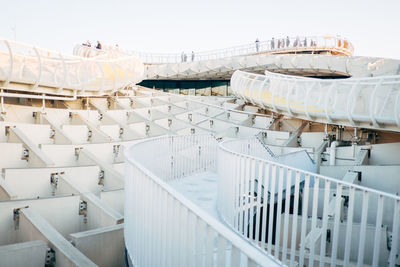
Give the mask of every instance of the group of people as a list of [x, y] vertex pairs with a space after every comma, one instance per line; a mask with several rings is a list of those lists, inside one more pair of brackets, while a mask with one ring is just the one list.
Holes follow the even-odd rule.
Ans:
[[[184, 52], [182, 52], [181, 55], [181, 62], [187, 62], [188, 58], [187, 54]], [[195, 58], [195, 54], [193, 50], [191, 53], [191, 61], [193, 62]]]
[[[82, 43], [83, 46], [91, 47], [92, 46], [89, 40], [85, 43]], [[101, 51], [102, 47], [102, 46], [100, 42], [98, 41], [97, 40], [97, 44], [95, 48], [98, 49], [100, 49]]]
[[[291, 42], [289, 36], [285, 37], [287, 38], [282, 38], [278, 39], [272, 38], [270, 42], [270, 48], [271, 50], [278, 49], [293, 47], [306, 47], [309, 42], [309, 46], [316, 46], [316, 41], [315, 41], [311, 39], [308, 43], [307, 37], [302, 40], [298, 37], [296, 38], [291, 47]], [[258, 38], [257, 38], [255, 42], [255, 46], [256, 52], [259, 52], [260, 46], [260, 42]]]

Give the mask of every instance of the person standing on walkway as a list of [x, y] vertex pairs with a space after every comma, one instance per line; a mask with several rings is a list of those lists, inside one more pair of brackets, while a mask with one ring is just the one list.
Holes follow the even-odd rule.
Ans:
[[101, 50], [102, 48], [102, 46], [100, 42], [98, 40], [97, 42], [96, 49], [97, 49]]
[[259, 44], [260, 42], [258, 38], [257, 38], [255, 42], [256, 52], [260, 51], [259, 50]]
[[274, 37], [273, 37], [270, 44], [271, 50], [274, 50], [275, 48], [275, 42]]
[[289, 47], [290, 43], [290, 40], [288, 36], [287, 35], [286, 42], [286, 47]]
[[192, 51], [191, 56], [191, 60], [193, 63], [195, 56], [195, 55], [194, 51]]

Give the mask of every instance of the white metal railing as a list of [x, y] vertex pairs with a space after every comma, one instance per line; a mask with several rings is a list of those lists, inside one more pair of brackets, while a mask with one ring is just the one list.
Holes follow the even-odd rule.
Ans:
[[[74, 56], [39, 48], [34, 46], [14, 41], [4, 39], [0, 39], [0, 81], [4, 81], [0, 88], [27, 91], [31, 93], [47, 93], [59, 95], [76, 95], [80, 96], [89, 95], [103, 95], [120, 89], [128, 84], [140, 82], [142, 80], [144, 72], [144, 65], [138, 57], [124, 55], [123, 57], [115, 58], [104, 57], [88, 58]], [[14, 84], [25, 85], [19, 87]]]
[[394, 266], [399, 264], [400, 246], [400, 197], [340, 180], [308, 172], [237, 152], [231, 149], [233, 140], [221, 143], [218, 152], [218, 173], [219, 177], [218, 198], [218, 210], [224, 221], [250, 241], [259, 246], [277, 259], [291, 266], [317, 266], [331, 265], [348, 266], [352, 264], [379, 266]]
[[82, 56], [98, 56], [104, 51], [108, 51], [109, 53], [131, 55], [139, 57], [146, 63], [162, 64], [163, 63], [175, 63], [197, 61], [202, 61], [218, 59], [260, 53], [287, 53], [328, 51], [339, 54], [348, 55], [352, 55], [354, 51], [353, 45], [345, 38], [338, 36], [302, 36], [300, 37], [290, 37], [273, 39], [266, 41], [243, 45], [222, 49], [199, 52], [191, 53], [151, 53], [130, 51], [121, 49], [117, 47], [107, 47], [103, 50], [100, 50], [82, 45], [77, 45], [74, 50], [74, 54]]
[[298, 117], [312, 121], [317, 121], [327, 123], [340, 123], [341, 125], [356, 126], [379, 129], [384, 128], [391, 130], [400, 131], [400, 75], [363, 78], [333, 79], [324, 79], [308, 78], [271, 73], [266, 71], [264, 76], [240, 71], [236, 71], [231, 78], [231, 88], [235, 95], [263, 108], [269, 108], [276, 112], [283, 113], [292, 117]]
[[194, 204], [168, 184], [168, 181], [181, 178], [194, 173], [214, 170], [215, 166], [217, 144], [211, 135], [190, 136], [165, 136], [147, 140], [132, 146], [126, 152], [125, 207], [125, 227], [124, 231], [126, 248], [135, 266], [279, 266], [279, 262], [266, 255], [263, 251], [250, 244], [237, 234]]

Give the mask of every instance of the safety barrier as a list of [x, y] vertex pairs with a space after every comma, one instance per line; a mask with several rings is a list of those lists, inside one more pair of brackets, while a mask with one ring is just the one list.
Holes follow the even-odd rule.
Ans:
[[254, 151], [245, 154], [234, 150], [244, 146], [237, 144], [243, 140], [230, 140], [220, 144], [218, 152], [218, 173], [219, 177], [218, 196], [218, 211], [225, 222], [246, 238], [279, 260], [291, 266], [310, 266], [327, 264], [345, 266], [350, 264], [380, 266], [394, 266], [398, 264], [400, 252], [400, 197], [395, 195], [356, 185], [347, 179], [339, 180], [289, 167], [251, 155]]
[[354, 53], [354, 48], [350, 41], [345, 38], [338, 36], [303, 36], [301, 37], [290, 37], [273, 39], [265, 41], [222, 49], [191, 53], [149, 53], [124, 50], [117, 47], [106, 47], [103, 51], [85, 46], [81, 45], [77, 45], [74, 50], [74, 54], [81, 56], [96, 56], [101, 55], [104, 50], [111, 54], [118, 54], [133, 55], [139, 57], [146, 63], [160, 64], [165, 63], [177, 63], [195, 61], [205, 61], [231, 57], [261, 53], [296, 53], [303, 52], [308, 53], [330, 52], [330, 53], [350, 56]]
[[324, 79], [308, 78], [278, 74], [266, 71], [264, 76], [240, 71], [236, 71], [231, 78], [231, 88], [235, 95], [247, 101], [264, 108], [293, 117], [298, 117], [303, 119], [325, 123], [330, 123], [350, 126], [400, 131], [400, 75], [363, 78], [333, 79]]
[[131, 83], [137, 83], [141, 81], [143, 77], [144, 69], [143, 63], [137, 57], [125, 55], [121, 57], [112, 59], [108, 58], [89, 58], [73, 56], [39, 48], [34, 46], [14, 41], [4, 39], [0, 39], [0, 80], [2, 82], [1, 88], [28, 92], [70, 96], [101, 95], [109, 94]]
[[209, 135], [191, 136], [166, 136], [144, 141], [130, 147], [125, 154], [127, 160], [125, 192], [125, 242], [128, 253], [135, 266], [279, 266], [282, 264], [268, 256], [265, 252], [250, 244], [223, 224], [198, 207], [168, 184], [169, 181], [182, 178], [195, 173], [215, 170], [217, 144], [213, 137]]

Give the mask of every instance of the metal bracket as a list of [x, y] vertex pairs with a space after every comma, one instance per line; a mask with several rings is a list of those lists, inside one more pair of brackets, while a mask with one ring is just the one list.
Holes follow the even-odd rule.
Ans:
[[50, 176], [50, 183], [52, 187], [52, 195], [54, 196], [58, 185], [59, 177], [61, 174], [65, 174], [65, 172], [63, 171], [61, 172], [51, 173]]
[[50, 134], [49, 138], [52, 139], [56, 138], [55, 137], [55, 131], [52, 127], [50, 130]]
[[88, 130], [88, 134], [87, 141], [90, 141], [92, 137], [92, 131], [90, 130]]
[[10, 132], [10, 126], [5, 126], [5, 135], [8, 136]]
[[87, 202], [82, 200], [80, 201], [79, 210], [79, 215], [83, 215], [86, 216], [87, 214]]
[[56, 262], [56, 257], [55, 252], [52, 248], [48, 248], [46, 252], [46, 256], [45, 267], [54, 267]]
[[104, 170], [102, 170], [99, 172], [99, 176], [98, 185], [104, 185], [104, 179], [105, 175]]
[[78, 160], [79, 159], [80, 151], [84, 148], [82, 147], [76, 147], [75, 150], [75, 160]]
[[120, 149], [120, 145], [113, 145], [113, 151], [114, 157], [117, 157], [119, 153]]
[[17, 208], [13, 209], [13, 216], [14, 226], [14, 230], [18, 230], [19, 229], [20, 209], [27, 208], [29, 208], [29, 206], [24, 206], [26, 207]]
[[23, 151], [22, 155], [21, 160], [24, 160], [29, 161], [29, 150], [25, 148]]

